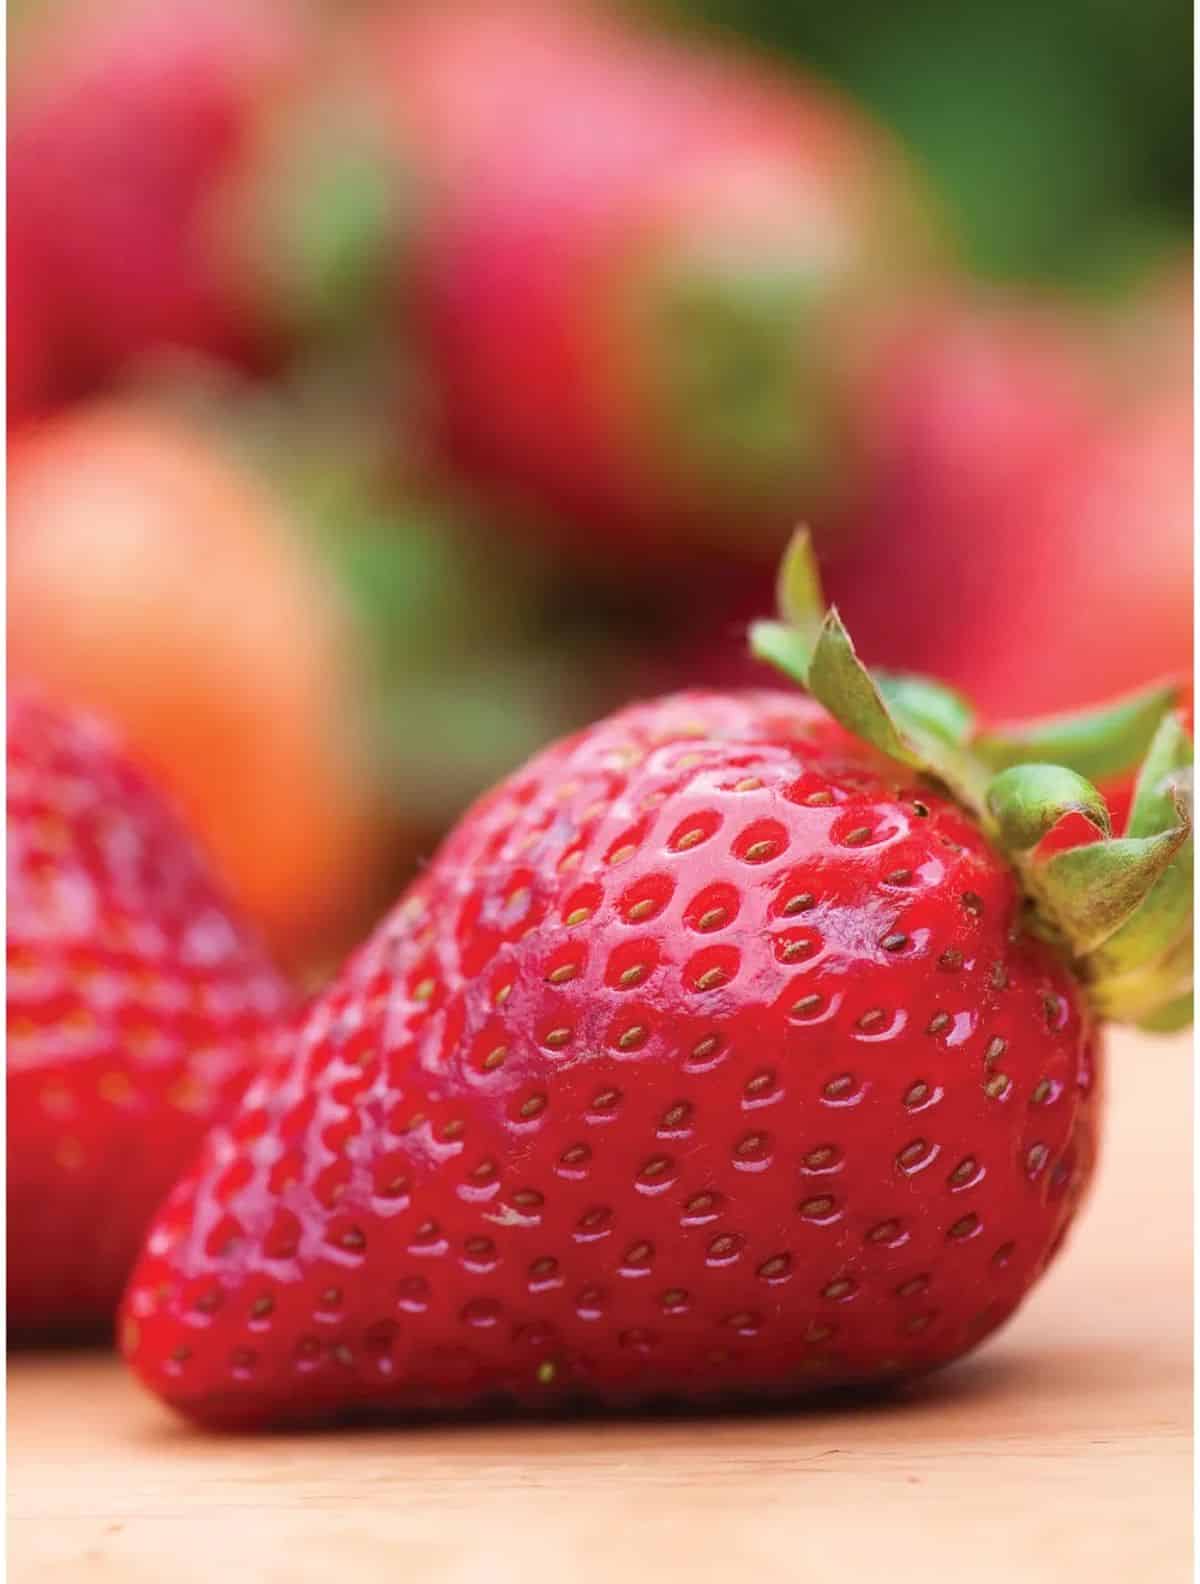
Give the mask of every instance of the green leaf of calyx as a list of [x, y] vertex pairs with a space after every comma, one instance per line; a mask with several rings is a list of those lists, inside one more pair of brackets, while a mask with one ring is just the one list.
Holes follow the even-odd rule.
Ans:
[[[1190, 993], [1192, 983], [1194, 843], [1191, 833], [1190, 766], [1173, 771], [1165, 784], [1166, 799], [1161, 801], [1156, 788], [1153, 807], [1141, 806], [1135, 796], [1135, 811], [1157, 827], [1168, 818], [1187, 828], [1187, 838], [1181, 843], [1143, 905], [1094, 953], [1088, 966], [1095, 983], [1093, 1000], [1105, 1014], [1129, 1021], [1164, 1005], [1172, 995]], [[1166, 832], [1150, 831], [1142, 840], [1158, 839], [1171, 834], [1170, 826]]]
[[1191, 1026], [1194, 1016], [1194, 994], [1189, 990], [1175, 1000], [1157, 1009], [1138, 1020], [1137, 1026], [1146, 1033], [1168, 1033], [1177, 1032]]
[[[1164, 683], [1106, 707], [978, 733], [969, 705], [952, 690], [923, 678], [872, 672], [863, 664], [836, 610], [825, 610], [812, 545], [803, 531], [795, 536], [785, 558], [778, 589], [782, 620], [758, 623], [751, 630], [752, 651], [796, 680], [848, 731], [896, 763], [938, 782], [975, 817], [985, 835], [1009, 858], [1032, 905], [1028, 926], [1069, 954], [1098, 1014], [1149, 1028], [1177, 1026], [1191, 990], [1192, 870], [1190, 738], [1172, 709], [1177, 690]], [[1093, 782], [1129, 771], [1142, 762], [1126, 833], [1114, 840], [1107, 803]], [[1101, 839], [1050, 854], [1042, 841], [1070, 813], [1090, 821]]]
[[1178, 822], [1179, 793], [1184, 793], [1190, 803], [1193, 743], [1178, 715], [1172, 712], [1161, 721], [1149, 746], [1135, 785], [1126, 834], [1132, 836], [1147, 836], [1169, 829]]
[[903, 737], [873, 677], [860, 660], [836, 610], [832, 609], [825, 616], [809, 670], [808, 689], [847, 730], [890, 757], [915, 768], [922, 768], [921, 756], [914, 746]]
[[819, 573], [808, 530], [800, 529], [795, 532], [781, 561], [776, 583], [776, 603], [782, 621], [763, 621], [752, 624], [749, 636], [751, 649], [755, 656], [781, 670], [807, 690], [810, 665], [826, 614]]
[[806, 645], [811, 655], [819, 639], [826, 612], [826, 607], [817, 563], [808, 529], [803, 527], [794, 534], [782, 559], [776, 585], [777, 608], [784, 622]]
[[1110, 816], [1104, 798], [1090, 782], [1070, 769], [1052, 764], [1017, 765], [1003, 771], [989, 783], [986, 796], [988, 810], [995, 822], [1002, 845], [1012, 852], [1030, 852], [1067, 814], [1080, 813], [1105, 836], [1110, 836]]
[[910, 722], [953, 747], [964, 747], [971, 740], [974, 724], [974, 713], [967, 701], [953, 689], [924, 678], [875, 670], [872, 674], [879, 690], [892, 713], [901, 719]]
[[807, 690], [812, 651], [801, 635], [782, 623], [771, 621], [761, 621], [752, 624], [749, 630], [749, 645], [754, 656], [775, 668]]
[[964, 805], [982, 816], [984, 783], [971, 757], [953, 737], [965, 728], [965, 716], [951, 691], [915, 678], [892, 679], [891, 685], [879, 681], [860, 659], [836, 609], [827, 611], [808, 673], [808, 690], [844, 727], [888, 757], [940, 781]]
[[1029, 882], [1037, 900], [1043, 901], [1052, 920], [1061, 928], [1075, 956], [1084, 957], [1103, 944], [1140, 908], [1189, 834], [1186, 825], [1151, 837], [1121, 839], [1070, 848], [1034, 867]]
[[1048, 762], [1070, 768], [1092, 781], [1104, 781], [1134, 768], [1148, 751], [1160, 722], [1176, 703], [1178, 688], [1173, 684], [1158, 684], [1126, 699], [1070, 715], [1060, 715], [980, 733], [971, 744], [976, 755], [996, 771], [1019, 763]]

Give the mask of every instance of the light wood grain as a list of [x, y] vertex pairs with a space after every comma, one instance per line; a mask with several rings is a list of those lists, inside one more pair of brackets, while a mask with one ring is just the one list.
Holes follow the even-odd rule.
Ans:
[[1191, 1044], [1113, 1039], [1110, 1134], [1100, 1186], [1072, 1248], [1019, 1318], [980, 1354], [887, 1407], [702, 1421], [405, 1430], [243, 1439], [201, 1436], [176, 1423], [103, 1356], [20, 1357], [11, 1363], [9, 1391], [9, 1553], [12, 1584], [84, 1580], [102, 1584], [296, 1584], [407, 1579], [512, 1584], [719, 1580], [1003, 1584], [1181, 1584], [1191, 1577]]

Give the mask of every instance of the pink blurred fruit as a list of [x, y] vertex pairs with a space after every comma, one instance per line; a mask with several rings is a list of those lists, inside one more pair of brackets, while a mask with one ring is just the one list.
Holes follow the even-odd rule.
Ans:
[[941, 264], [941, 240], [925, 194], [888, 138], [829, 89], [731, 53], [683, 43], [586, 10], [509, 3], [415, 8], [366, 36], [378, 93], [424, 222], [410, 264], [408, 303], [427, 349], [451, 459], [501, 493], [560, 545], [626, 576], [697, 541], [752, 554], [772, 549], [795, 514], [837, 493], [850, 371], [888, 305]]
[[[1013, 564], [997, 570], [992, 590], [998, 641], [981, 650], [961, 673], [963, 682], [993, 713], [1056, 710], [1139, 686], [1160, 676], [1191, 677], [1193, 662], [1193, 420], [1190, 388], [1149, 396], [1142, 405], [1120, 410], [1096, 430], [1088, 446], [1068, 457], [1010, 525]], [[1038, 666], [1021, 669], [1020, 658], [1037, 653]]]
[[1064, 458], [1088, 444], [1100, 405], [1100, 384], [1084, 329], [1051, 305], [1001, 297], [955, 297], [915, 306], [863, 380], [857, 402], [864, 486], [825, 570], [832, 596], [864, 638], [866, 659], [890, 667], [930, 671], [959, 683], [978, 662], [977, 634], [986, 631], [993, 647], [1003, 636], [990, 622], [997, 587], [1012, 591], [1038, 572], [1024, 521], [1031, 501]]
[[[16, 221], [8, 257], [20, 284], [9, 306], [20, 343], [41, 343], [48, 374], [34, 383], [64, 394], [108, 378], [133, 361], [165, 348], [183, 348], [242, 363], [258, 363], [272, 351], [221, 258], [219, 199], [265, 102], [291, 72], [301, 44], [297, 9], [286, 0], [105, 0], [57, 0], [20, 36], [9, 114], [8, 176], [10, 213]], [[15, 408], [31, 404], [24, 373], [14, 388]], [[23, 350], [17, 367], [32, 366], [32, 355]]]
[[985, 300], [941, 305], [915, 317], [867, 384], [862, 409], [869, 484], [844, 541], [847, 547], [827, 568], [831, 591], [850, 621], [864, 633], [867, 659], [899, 670], [932, 670], [967, 691], [993, 717], [1069, 708], [1191, 667], [1191, 388], [1169, 377], [1158, 393], [1112, 381], [1094, 334], [1060, 306]]

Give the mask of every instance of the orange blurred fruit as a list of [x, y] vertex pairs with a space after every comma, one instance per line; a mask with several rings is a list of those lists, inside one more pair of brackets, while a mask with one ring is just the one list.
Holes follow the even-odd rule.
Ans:
[[321, 945], [354, 910], [381, 839], [374, 790], [365, 766], [361, 681], [353, 620], [337, 586], [305, 544], [267, 484], [200, 429], [116, 399], [73, 412], [38, 428], [14, 444], [9, 467], [9, 660], [11, 675], [33, 677], [60, 700], [101, 711], [121, 727], [133, 749], [177, 801], [234, 894], [284, 957], [296, 961]]

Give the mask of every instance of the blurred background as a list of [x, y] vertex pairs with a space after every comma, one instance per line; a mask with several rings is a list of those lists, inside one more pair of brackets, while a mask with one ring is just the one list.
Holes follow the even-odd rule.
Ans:
[[870, 661], [932, 672], [971, 692], [988, 717], [1061, 710], [1192, 666], [1191, 9], [1179, 0], [845, 2], [830, 8], [767, 0], [528, 0], [23, 0], [10, 6], [8, 204], [9, 674], [109, 716], [182, 808], [226, 880], [292, 971], [312, 984], [387, 903], [469, 800], [539, 745], [636, 695], [684, 687], [771, 684], [744, 656], [746, 622], [770, 609], [773, 563], [796, 521], [812, 525], [831, 590]]

